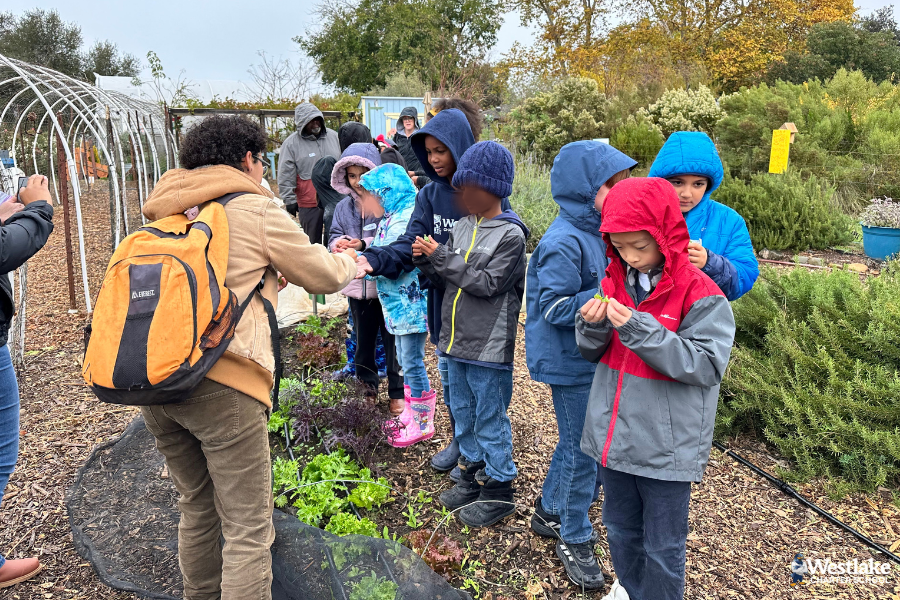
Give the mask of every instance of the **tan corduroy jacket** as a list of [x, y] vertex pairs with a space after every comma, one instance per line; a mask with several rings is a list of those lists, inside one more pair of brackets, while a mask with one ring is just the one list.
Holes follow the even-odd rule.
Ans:
[[[334, 293], [344, 288], [356, 275], [356, 264], [345, 254], [332, 254], [323, 245], [311, 244], [308, 237], [290, 216], [272, 201], [272, 194], [241, 171], [228, 166], [217, 165], [202, 168], [170, 170], [162, 176], [144, 205], [143, 212], [148, 219], [155, 220], [183, 212], [210, 200], [235, 192], [248, 192], [229, 201], [225, 208], [229, 226], [229, 257], [225, 284], [242, 303], [266, 275], [262, 295], [277, 306], [277, 290], [276, 271], [280, 271], [288, 281], [314, 294]], [[233, 388], [271, 406], [270, 393], [273, 386], [274, 359], [267, 315], [261, 300], [257, 297], [252, 299], [227, 350], [206, 376], [210, 379]]]

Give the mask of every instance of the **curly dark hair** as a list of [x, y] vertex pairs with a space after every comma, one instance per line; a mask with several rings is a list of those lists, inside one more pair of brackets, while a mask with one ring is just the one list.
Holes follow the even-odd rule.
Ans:
[[266, 150], [268, 138], [259, 123], [242, 116], [229, 116], [213, 115], [202, 120], [190, 128], [183, 137], [179, 157], [182, 168], [192, 169], [210, 165], [226, 165], [241, 170], [241, 159], [250, 151], [254, 157]]
[[436, 114], [442, 110], [454, 108], [462, 111], [467, 118], [475, 140], [478, 141], [480, 137], [483, 125], [483, 119], [480, 107], [472, 101], [459, 98], [443, 98], [435, 101], [433, 105], [432, 111]]

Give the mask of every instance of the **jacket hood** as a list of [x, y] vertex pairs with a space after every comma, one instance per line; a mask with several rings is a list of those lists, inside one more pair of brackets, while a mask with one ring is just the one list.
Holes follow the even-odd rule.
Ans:
[[341, 201], [344, 195], [335, 190], [331, 184], [331, 177], [336, 161], [333, 156], [326, 156], [317, 162], [313, 169], [311, 178], [317, 194], [323, 206], [334, 205]]
[[164, 172], [144, 204], [143, 211], [144, 216], [153, 221], [184, 212], [192, 208], [230, 193], [242, 192], [272, 198], [273, 194], [242, 171], [226, 165], [213, 165], [192, 169], [174, 169]]
[[381, 164], [380, 156], [376, 147], [370, 143], [353, 143], [345, 150], [335, 165], [331, 175], [331, 186], [337, 191], [358, 200], [356, 192], [347, 184], [346, 171], [348, 166], [360, 166], [372, 170]]
[[380, 166], [364, 174], [360, 182], [363, 187], [379, 197], [381, 203], [387, 214], [393, 214], [415, 206], [417, 189], [404, 169], [396, 164], [388, 163]]
[[685, 220], [681, 212], [678, 197], [673, 187], [667, 180], [660, 178], [634, 178], [622, 181], [615, 185], [604, 201], [600, 231], [607, 246], [607, 255], [610, 260], [610, 267], [622, 264], [618, 252], [611, 243], [609, 234], [644, 230], [649, 232], [657, 242], [665, 260], [664, 272], [672, 276], [688, 259], [687, 248], [690, 238]]
[[[404, 117], [413, 117], [415, 125], [415, 130], [419, 130], [421, 127], [418, 118], [418, 112], [417, 108], [411, 106], [409, 107], [405, 107], [401, 112], [398, 118], [398, 124], [402, 119]], [[397, 129], [399, 130], [399, 126]]]
[[350, 121], [341, 126], [338, 131], [339, 145], [342, 153], [352, 144], [357, 143], [367, 143], [372, 144], [372, 138], [371, 133], [368, 127], [360, 122]]
[[530, 236], [530, 231], [518, 215], [512, 209], [506, 209], [501, 214], [494, 218], [494, 220], [506, 221], [517, 225], [521, 228], [526, 239]]
[[598, 191], [612, 176], [621, 171], [633, 168], [637, 162], [608, 144], [595, 141], [580, 141], [565, 145], [555, 159], [551, 174], [551, 192], [554, 200], [560, 207], [560, 215], [577, 228], [599, 236], [601, 216], [594, 206], [594, 201]]
[[475, 142], [470, 125], [463, 112], [457, 109], [447, 109], [441, 111], [422, 128], [411, 136], [411, 145], [426, 175], [433, 181], [451, 187], [450, 180], [444, 177], [439, 177], [428, 161], [425, 149], [425, 138], [430, 135], [436, 138], [449, 149], [456, 165], [458, 165], [462, 156]]
[[380, 152], [382, 164], [392, 163], [401, 166], [405, 171], [409, 170], [407, 164], [400, 151], [393, 147], [390, 147]]
[[315, 106], [307, 101], [298, 105], [295, 109], [295, 124], [298, 135], [303, 136], [302, 131], [305, 126], [311, 121], [317, 118], [321, 121], [322, 130], [317, 137], [325, 136], [327, 132], [325, 126], [324, 117], [321, 111]]
[[701, 203], [707, 201], [711, 195], [721, 184], [724, 176], [724, 171], [722, 163], [714, 143], [706, 133], [681, 131], [673, 133], [664, 144], [653, 163], [649, 172], [650, 177], [670, 178], [676, 175], [690, 174], [707, 177], [711, 180], [711, 184], [707, 189]]

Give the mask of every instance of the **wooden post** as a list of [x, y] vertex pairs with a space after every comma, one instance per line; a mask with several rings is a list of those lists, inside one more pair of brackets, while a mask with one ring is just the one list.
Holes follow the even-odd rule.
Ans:
[[77, 310], [75, 292], [74, 270], [68, 193], [68, 165], [62, 140], [57, 131], [57, 154], [59, 187], [58, 194], [62, 201], [66, 255], [67, 276], [69, 296], [70, 311]]

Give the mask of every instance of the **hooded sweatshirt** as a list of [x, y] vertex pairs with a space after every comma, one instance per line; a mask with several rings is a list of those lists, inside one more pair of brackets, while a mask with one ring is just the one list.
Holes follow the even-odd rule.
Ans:
[[[363, 175], [361, 185], [378, 197], [385, 213], [378, 226], [372, 246], [383, 246], [391, 243], [405, 233], [408, 222], [414, 210], [417, 190], [404, 169], [397, 164], [385, 164]], [[398, 336], [427, 332], [426, 316], [427, 304], [424, 291], [420, 288], [417, 269], [392, 280], [382, 276], [375, 278], [378, 296], [384, 314], [386, 326], [389, 332]]]
[[[433, 180], [418, 192], [415, 208], [408, 224], [406, 233], [388, 246], [372, 248], [366, 251], [365, 255], [373, 269], [373, 276], [381, 275], [393, 279], [414, 269], [411, 246], [417, 236], [429, 235], [441, 244], [446, 243], [455, 224], [466, 215], [456, 201], [457, 193], [448, 178], [438, 176], [427, 160], [424, 141], [428, 135], [435, 137], [450, 150], [456, 165], [467, 149], [475, 143], [471, 128], [464, 114], [459, 109], [447, 109], [439, 113], [411, 137], [412, 146], [425, 172]], [[431, 341], [438, 345], [441, 328], [441, 309], [444, 291], [441, 286], [430, 290], [428, 297], [428, 319]], [[505, 198], [502, 205], [504, 210], [511, 208]]]
[[[329, 248], [333, 249], [339, 239], [359, 239], [368, 247], [374, 239], [379, 218], [371, 216], [363, 217], [359, 207], [359, 197], [355, 190], [347, 184], [347, 167], [358, 166], [371, 170], [380, 165], [380, 156], [376, 147], [370, 143], [353, 143], [346, 149], [332, 171], [331, 185], [335, 190], [346, 195], [335, 209], [329, 240]], [[374, 280], [354, 279], [342, 292], [345, 296], [357, 299], [373, 299], [377, 297]]]
[[431, 279], [443, 281], [448, 297], [442, 308], [442, 321], [448, 325], [441, 329], [438, 347], [440, 354], [459, 360], [485, 366], [512, 370], [518, 321], [524, 289], [526, 265], [525, 243], [530, 231], [512, 210], [507, 210], [491, 220], [470, 214], [459, 221], [446, 244], [440, 244], [430, 256], [417, 257], [416, 262]]
[[[631, 319], [616, 329], [607, 318], [595, 323], [585, 322], [580, 313], [576, 318], [576, 341], [584, 359], [598, 363], [592, 385], [581, 443], [581, 450], [608, 468], [635, 475], [669, 481], [700, 481], [707, 465], [712, 439], [720, 383], [728, 363], [736, 326], [730, 304], [712, 280], [689, 262], [687, 247], [690, 239], [674, 188], [665, 179], [641, 178], [621, 181], [609, 193], [603, 206], [601, 230], [607, 246], [608, 267], [601, 283], [604, 294], [632, 310]], [[648, 296], [637, 306], [626, 282], [626, 265], [610, 242], [609, 233], [647, 231], [654, 237], [664, 258], [662, 272]]]
[[575, 343], [575, 319], [580, 309], [596, 292], [607, 265], [606, 248], [600, 232], [601, 216], [593, 204], [599, 188], [611, 177], [622, 170], [633, 168], [637, 162], [607, 144], [594, 141], [579, 141], [564, 146], [555, 160], [550, 176], [553, 199], [560, 207], [560, 213], [545, 233], [531, 257], [527, 274], [527, 317], [525, 325], [526, 360], [532, 380], [555, 385], [582, 385], [592, 382], [595, 366], [582, 358]]
[[414, 107], [406, 107], [401, 112], [397, 124], [397, 131], [392, 138], [407, 164], [408, 170], [412, 170], [418, 174], [424, 174], [422, 167], [411, 144], [411, 138], [413, 134], [408, 135], [401, 131], [401, 120], [405, 117], [412, 117], [415, 122], [414, 132], [419, 131], [420, 127], [418, 116], [418, 110]]
[[[162, 175], [144, 205], [143, 214], [152, 221], [180, 213], [229, 193], [245, 192], [226, 204], [225, 211], [229, 226], [229, 253], [225, 284], [242, 303], [263, 279], [262, 295], [277, 307], [277, 271], [281, 272], [288, 281], [314, 294], [333, 293], [343, 288], [357, 274], [354, 260], [343, 254], [331, 254], [324, 246], [310, 243], [308, 237], [287, 214], [271, 200], [271, 194], [247, 175], [229, 166], [219, 165], [190, 169], [172, 169]], [[207, 378], [237, 390], [271, 407], [270, 393], [273, 385], [274, 361], [267, 313], [259, 297], [254, 296], [240, 320], [227, 350], [207, 374]]]
[[[299, 180], [307, 181], [311, 179], [314, 165], [325, 156], [339, 157], [340, 151], [337, 132], [325, 127], [324, 118], [320, 110], [310, 103], [302, 103], [295, 108], [296, 131], [289, 136], [282, 145], [278, 160], [278, 184], [280, 196], [287, 207], [297, 203], [296, 190]], [[320, 121], [321, 130], [318, 135], [303, 135], [303, 130], [314, 118]]]
[[759, 274], [759, 268], [745, 221], [735, 210], [713, 200], [710, 195], [721, 185], [724, 173], [722, 164], [714, 144], [707, 134], [700, 132], [676, 132], [670, 136], [652, 164], [649, 175], [653, 177], [670, 178], [674, 176], [687, 174], [707, 177], [710, 183], [701, 201], [690, 211], [684, 215], [692, 241], [701, 241], [708, 254], [707, 264], [701, 269], [714, 280], [729, 300], [736, 300], [751, 289]]
[[[335, 191], [331, 186], [331, 175], [338, 158], [334, 156], [326, 156], [317, 162], [313, 168], [312, 179], [317, 195], [319, 205], [323, 208], [324, 234], [326, 239], [330, 239], [330, 231], [332, 224], [334, 212], [338, 203], [343, 199], [344, 195]], [[357, 143], [371, 143], [371, 135], [367, 126], [354, 121], [349, 121], [341, 126], [338, 131], [338, 136], [341, 154], [345, 151], [350, 144]]]
[[341, 126], [338, 131], [339, 145], [342, 153], [352, 144], [357, 143], [368, 143], [374, 145], [370, 130], [367, 126], [359, 122], [353, 121], [349, 121]]

